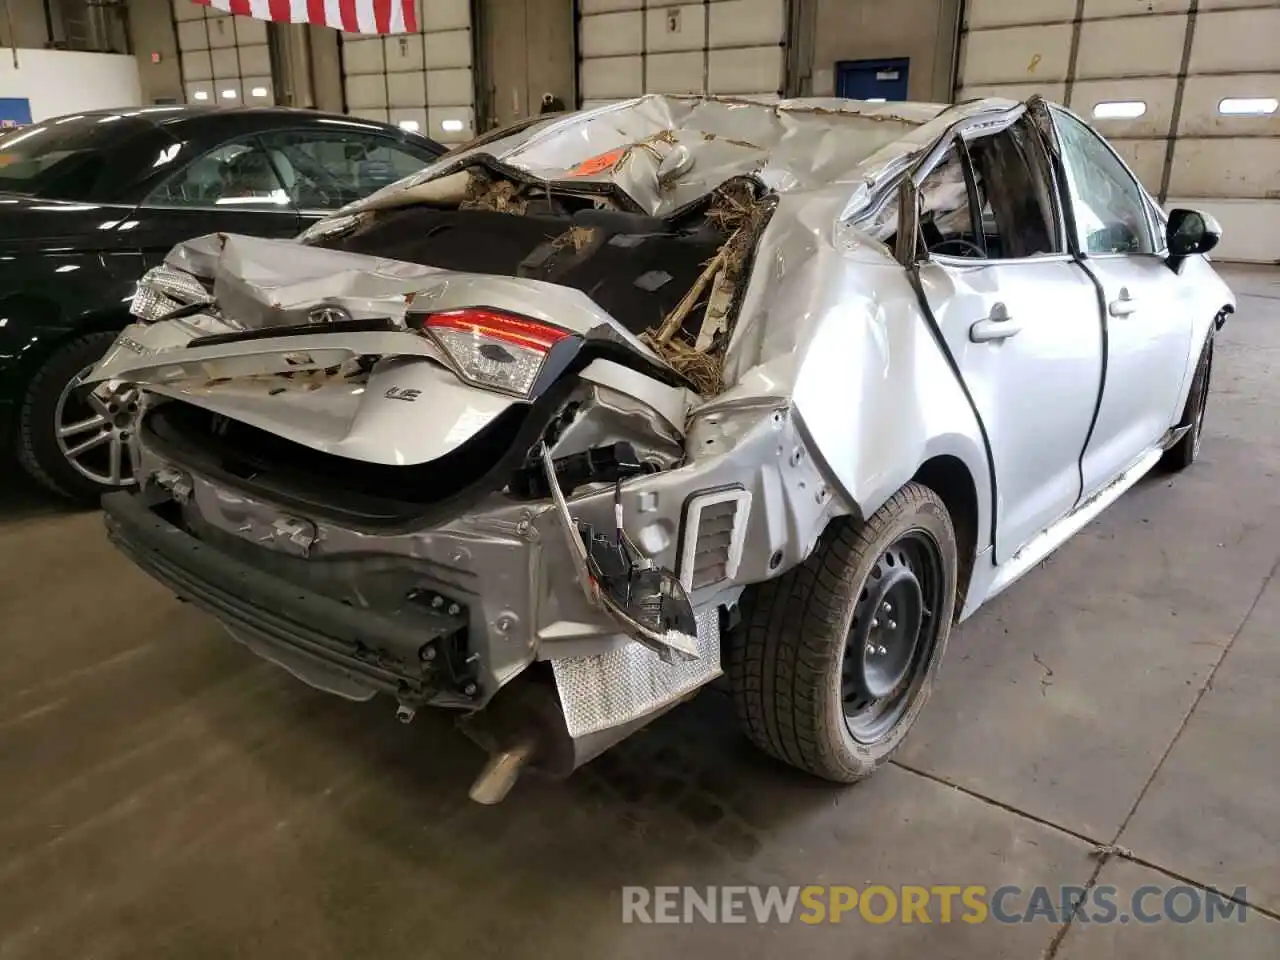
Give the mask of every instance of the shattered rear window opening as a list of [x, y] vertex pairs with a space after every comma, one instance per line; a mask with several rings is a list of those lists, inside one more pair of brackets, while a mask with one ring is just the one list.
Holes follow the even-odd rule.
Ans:
[[721, 186], [694, 210], [668, 220], [611, 208], [599, 198], [585, 198], [537, 185], [517, 183], [482, 169], [470, 169], [464, 194], [454, 207], [418, 204], [376, 210], [347, 230], [318, 237], [312, 244], [329, 249], [387, 257], [454, 271], [534, 279], [579, 289], [627, 330], [638, 337], [706, 396], [722, 390], [721, 360], [750, 258], [770, 208], [758, 183], [740, 177]]

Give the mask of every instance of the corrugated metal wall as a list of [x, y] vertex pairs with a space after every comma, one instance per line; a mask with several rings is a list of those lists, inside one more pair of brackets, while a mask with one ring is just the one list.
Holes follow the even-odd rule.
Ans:
[[418, 33], [385, 37], [368, 37], [356, 34], [344, 34], [342, 44], [343, 71], [347, 110], [353, 115], [395, 123], [421, 132], [443, 143], [459, 143], [475, 136], [472, 18], [470, 0], [419, 0]]
[[265, 105], [274, 103], [274, 86], [266, 22], [243, 17], [233, 17], [186, 0], [173, 0], [173, 14], [175, 19], [185, 96], [188, 103]]
[[784, 86], [788, 0], [708, 0], [685, 4], [660, 3], [655, 0], [578, 0], [579, 97], [584, 107], [610, 102], [648, 92], [676, 94], [699, 93], [777, 99]]
[[1218, 215], [1226, 231], [1220, 257], [1264, 261], [1280, 260], [1280, 32], [1280, 1], [1248, 0], [968, 0], [961, 51], [960, 98], [995, 95], [1024, 99], [1035, 92], [1068, 105], [1108, 137], [1148, 188], [1169, 206], [1197, 206]]

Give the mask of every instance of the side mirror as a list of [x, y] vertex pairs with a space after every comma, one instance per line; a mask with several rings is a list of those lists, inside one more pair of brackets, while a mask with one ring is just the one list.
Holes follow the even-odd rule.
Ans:
[[1222, 236], [1222, 229], [1214, 217], [1201, 211], [1186, 209], [1176, 209], [1170, 213], [1167, 229], [1167, 246], [1171, 261], [1175, 261], [1178, 265], [1188, 256], [1206, 254], [1217, 246]]

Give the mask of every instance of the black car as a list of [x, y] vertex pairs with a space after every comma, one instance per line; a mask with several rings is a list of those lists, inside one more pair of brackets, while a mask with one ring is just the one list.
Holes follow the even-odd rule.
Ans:
[[340, 116], [282, 108], [150, 107], [72, 115], [21, 128], [0, 138], [0, 436], [35, 480], [66, 497], [87, 500], [132, 481], [122, 413], [76, 386], [127, 323], [136, 281], [178, 242], [215, 231], [290, 238], [327, 213], [418, 170], [445, 151], [438, 143], [397, 127]]

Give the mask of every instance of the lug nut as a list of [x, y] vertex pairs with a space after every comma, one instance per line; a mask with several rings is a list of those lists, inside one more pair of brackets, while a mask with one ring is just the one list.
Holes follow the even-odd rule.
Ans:
[[431, 605], [434, 608], [438, 608], [442, 607], [444, 602], [442, 597], [437, 595], [432, 598]]
[[875, 629], [879, 628], [880, 624], [878, 618], [873, 618], [870, 625], [871, 629]]
[[888, 630], [892, 631], [897, 629], [897, 624], [895, 620], [889, 619], [886, 624]]
[[477, 693], [478, 689], [477, 685], [473, 682], [468, 682], [463, 688], [463, 693], [467, 696], [473, 696]]
[[437, 650], [432, 646], [425, 646], [421, 652], [421, 659], [425, 661], [433, 661], [437, 656]]
[[460, 607], [457, 603], [453, 603], [448, 606], [447, 613], [450, 615], [457, 615], [460, 611]]

